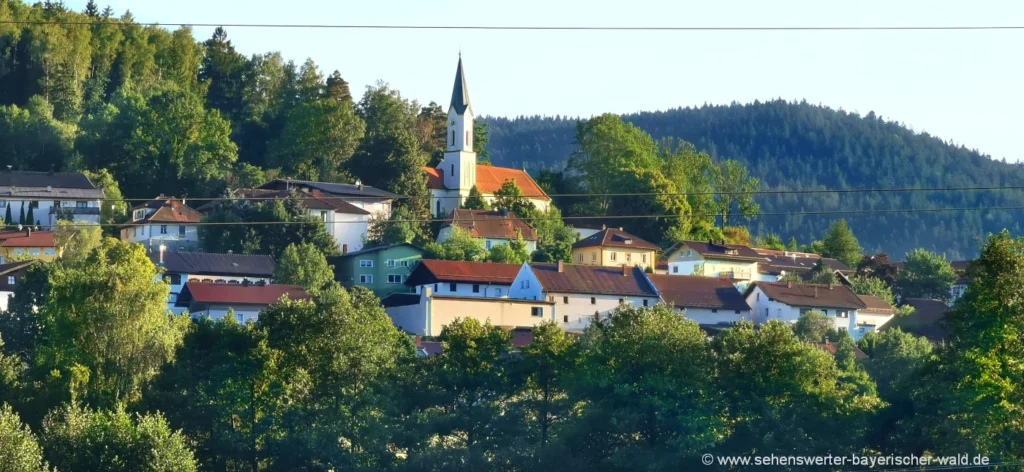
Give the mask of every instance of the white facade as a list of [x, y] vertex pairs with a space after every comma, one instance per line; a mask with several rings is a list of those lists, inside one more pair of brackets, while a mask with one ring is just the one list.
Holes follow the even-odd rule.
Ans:
[[[754, 322], [750, 310], [736, 310], [704, 308], [686, 308], [681, 310], [684, 317], [697, 323], [703, 325], [733, 324], [742, 321]], [[681, 309], [676, 308], [677, 312]]]
[[778, 320], [793, 324], [799, 319], [800, 315], [809, 311], [818, 311], [833, 319], [835, 329], [848, 331], [855, 340], [859, 340], [864, 335], [863, 330], [857, 330], [857, 310], [853, 309], [821, 306], [807, 306], [795, 307], [777, 300], [770, 299], [759, 287], [755, 286], [747, 296], [746, 301], [752, 307], [754, 323], [759, 324], [766, 323], [771, 320]]
[[497, 326], [526, 327], [536, 326], [552, 319], [549, 303], [520, 300], [508, 298], [471, 298], [456, 296], [434, 294], [428, 285], [423, 292], [415, 295], [415, 301], [407, 304], [388, 306], [385, 310], [395, 326], [405, 332], [418, 335], [435, 336], [440, 334], [444, 327], [457, 319], [473, 318], [483, 323], [490, 323]]
[[[493, 246], [501, 244], [507, 244], [511, 241], [507, 239], [485, 238], [473, 238], [479, 241], [483, 244], [485, 249], [489, 251]], [[442, 243], [449, 238], [452, 232], [451, 226], [447, 226], [440, 229], [438, 234], [437, 241], [438, 243]], [[528, 253], [532, 254], [536, 250], [537, 242], [535, 241], [523, 241], [525, 242]]]
[[511, 285], [505, 284], [474, 283], [456, 282], [437, 282], [439, 283], [415, 286], [415, 293], [420, 294], [429, 288], [432, 293], [438, 295], [465, 297], [488, 298], [508, 298]]
[[0, 291], [0, 311], [6, 311], [9, 305], [9, 301], [12, 296], [13, 298], [14, 292], [12, 291]]
[[[235, 320], [240, 323], [254, 322], [258, 321], [258, 316], [261, 311], [266, 308], [266, 305], [237, 305], [239, 304], [227, 305], [215, 304], [209, 306], [207, 309], [189, 313], [194, 318], [207, 317], [216, 320], [223, 319], [232, 309], [234, 312]], [[174, 314], [179, 314], [187, 309], [183, 308]]]
[[[52, 230], [56, 225], [59, 210], [70, 215], [75, 222], [85, 222], [100, 223], [101, 216], [100, 214], [101, 204], [100, 200], [61, 200], [55, 195], [54, 199], [0, 199], [0, 220], [5, 216], [8, 205], [11, 210], [13, 224], [35, 225], [39, 224], [45, 230]], [[28, 221], [28, 209], [32, 206], [32, 221]], [[21, 208], [25, 210], [26, 221], [21, 221]]]
[[[370, 215], [363, 215], [339, 213], [334, 210], [316, 209], [307, 210], [310, 215], [324, 222], [327, 233], [332, 236], [342, 254], [361, 250], [367, 238], [370, 220]], [[376, 211], [386, 215], [384, 219], [390, 216], [390, 205], [386, 205], [388, 209], [376, 209], [383, 205], [367, 205], [367, 211]]]
[[198, 228], [195, 224], [178, 224], [149, 223], [122, 228], [122, 239], [130, 243], [138, 243], [150, 248], [156, 249], [163, 245], [170, 251], [180, 251], [196, 249], [199, 245]]

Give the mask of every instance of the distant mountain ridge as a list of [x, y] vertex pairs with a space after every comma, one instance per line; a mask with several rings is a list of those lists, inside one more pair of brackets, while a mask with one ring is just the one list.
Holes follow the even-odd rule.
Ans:
[[[929, 134], [914, 132], [898, 122], [884, 120], [873, 112], [863, 115], [801, 102], [774, 101], [746, 104], [716, 105], [623, 115], [624, 119], [659, 139], [671, 137], [688, 141], [717, 158], [743, 161], [765, 189], [816, 189], [932, 188], [1024, 186], [1024, 165], [998, 161], [962, 146], [955, 146]], [[977, 252], [979, 237], [1007, 228], [1019, 235], [1023, 210], [820, 216], [763, 216], [748, 223], [753, 234], [775, 232], [787, 239], [794, 235], [802, 244], [819, 237], [833, 219], [846, 217], [865, 249], [886, 251], [896, 260], [917, 246], [944, 253], [951, 258], [970, 258]], [[1024, 191], [1005, 190], [997, 191], [820, 194], [763, 196], [757, 198], [764, 213], [934, 208], [1024, 206]], [[496, 165], [537, 170], [544, 168], [561, 169], [572, 152], [576, 119], [538, 116], [513, 118], [484, 117], [490, 128], [489, 154]]]

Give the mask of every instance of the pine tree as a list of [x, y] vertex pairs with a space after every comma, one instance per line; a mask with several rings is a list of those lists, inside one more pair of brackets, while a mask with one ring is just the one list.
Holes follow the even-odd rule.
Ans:
[[488, 210], [489, 206], [487, 202], [483, 197], [477, 186], [474, 185], [471, 189], [467, 198], [462, 206], [463, 209], [480, 210]]
[[26, 219], [25, 206], [23, 201], [20, 209], [19, 220], [18, 219], [19, 224], [25, 224]]
[[91, 18], [96, 18], [99, 14], [98, 6], [94, 0], [89, 0], [86, 6], [85, 14]]
[[787, 249], [790, 251], [797, 251], [799, 248], [797, 241], [795, 237], [791, 237], [789, 241], [788, 240]]
[[345, 102], [351, 104], [353, 101], [348, 82], [343, 79], [338, 70], [335, 70], [326, 80], [327, 97], [336, 101]]
[[35, 220], [34, 215], [33, 206], [34, 205], [30, 204], [26, 215], [26, 223], [24, 224], [31, 225], [32, 225]]
[[5, 225], [9, 226], [13, 224], [13, 220], [12, 211], [10, 205], [8, 204], [6, 208], [6, 210], [4, 220]]

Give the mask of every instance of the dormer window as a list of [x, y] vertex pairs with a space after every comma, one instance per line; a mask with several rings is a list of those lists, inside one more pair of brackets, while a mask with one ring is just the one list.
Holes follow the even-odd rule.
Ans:
[[133, 216], [134, 220], [140, 220], [144, 218], [144, 210], [139, 209], [141, 210], [135, 210]]

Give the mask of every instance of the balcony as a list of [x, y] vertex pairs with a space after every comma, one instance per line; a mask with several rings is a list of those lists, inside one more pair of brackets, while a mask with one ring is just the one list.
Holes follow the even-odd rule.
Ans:
[[48, 214], [57, 214], [59, 213], [75, 215], [100, 215], [100, 207], [51, 207]]
[[752, 280], [752, 271], [746, 270], [735, 270], [733, 271], [723, 271], [719, 273], [719, 278], [726, 278], [734, 280]]

